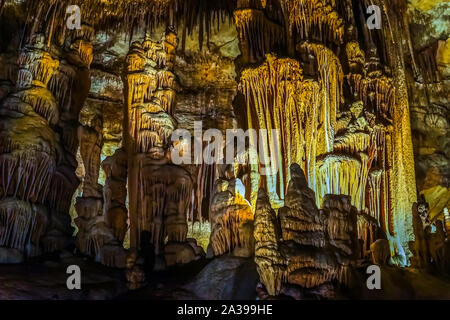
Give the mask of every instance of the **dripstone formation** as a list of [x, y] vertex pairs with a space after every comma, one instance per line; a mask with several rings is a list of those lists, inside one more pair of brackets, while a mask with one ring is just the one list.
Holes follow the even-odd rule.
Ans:
[[[448, 109], [450, 81], [450, 7], [447, 2], [406, 0], [69, 0], [5, 0], [0, 2], [0, 264], [17, 264], [18, 273], [25, 262], [47, 267], [57, 264], [82, 264], [109, 275], [118, 272], [117, 280], [132, 295], [149, 295], [153, 298], [292, 299], [375, 298], [365, 287], [367, 266], [375, 264], [381, 268], [386, 297], [399, 297], [394, 290], [408, 280], [407, 295], [423, 299], [426, 285], [448, 293], [446, 276], [450, 273], [450, 165]], [[79, 29], [68, 28], [66, 10], [69, 5], [80, 6], [81, 22]], [[380, 28], [371, 28], [367, 7], [378, 6]]]

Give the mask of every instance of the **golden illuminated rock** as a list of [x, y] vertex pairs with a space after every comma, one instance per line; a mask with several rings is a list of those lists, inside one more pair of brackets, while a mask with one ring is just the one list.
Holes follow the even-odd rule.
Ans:
[[[133, 42], [126, 59], [126, 71], [124, 75], [126, 102], [125, 106], [124, 133], [125, 148], [128, 159], [128, 183], [130, 226], [130, 245], [132, 249], [140, 250], [142, 245], [152, 244], [154, 252], [158, 254], [163, 252], [164, 242], [166, 237], [171, 241], [182, 243], [186, 241], [187, 229], [187, 223], [186, 218], [188, 207], [192, 200], [192, 192], [193, 184], [192, 179], [188, 171], [181, 167], [170, 164], [170, 157], [171, 135], [177, 124], [172, 115], [177, 83], [173, 70], [177, 40], [176, 33], [172, 28], [168, 28], [162, 38], [161, 42], [154, 42], [148, 36], [141, 42]], [[141, 241], [144, 236], [148, 244]]]
[[252, 256], [254, 251], [253, 226], [253, 213], [249, 203], [245, 198], [245, 189], [240, 179], [222, 177], [215, 181], [215, 190], [212, 198], [210, 210], [211, 232], [211, 236], [210, 243], [216, 256], [221, 255], [227, 252], [231, 252], [239, 256]]
[[[0, 161], [3, 169], [1, 193], [3, 198], [10, 197], [2, 212], [3, 217], [10, 217], [5, 220], [3, 232], [9, 232], [9, 227], [14, 225], [21, 240], [4, 235], [1, 245], [25, 250], [25, 241], [29, 241], [26, 251], [27, 256], [39, 255], [43, 251], [50, 252], [62, 249], [72, 242], [71, 236], [73, 232], [68, 214], [73, 194], [79, 183], [75, 173], [76, 165], [75, 155], [78, 144], [77, 135], [78, 114], [85, 97], [83, 90], [72, 82], [76, 79], [84, 80], [89, 84], [89, 79], [85, 80], [88, 65], [75, 63], [71, 58], [71, 52], [58, 56], [45, 47], [45, 37], [39, 34], [31, 36], [28, 44], [23, 48], [18, 59], [19, 67], [15, 91], [10, 93], [1, 103], [0, 110], [2, 115], [0, 135], [2, 146]], [[18, 227], [17, 222], [26, 217], [26, 221], [33, 221], [37, 224], [31, 229], [25, 225]], [[62, 93], [70, 93], [79, 90], [81, 99], [67, 99]], [[59, 76], [63, 71], [68, 81], [61, 81]], [[29, 201], [29, 205], [22, 205], [22, 201]], [[67, 59], [64, 64], [60, 63], [63, 58]], [[12, 199], [17, 199], [17, 205], [13, 203]], [[41, 207], [46, 209], [35, 211]]]
[[278, 224], [275, 212], [271, 207], [268, 196], [262, 188], [258, 192], [258, 199], [256, 205], [254, 225], [255, 251], [255, 260], [260, 278], [262, 282], [265, 286], [267, 291], [270, 295], [277, 295], [281, 290], [282, 284], [285, 280], [286, 276], [286, 259], [281, 255], [278, 242], [281, 237], [281, 231]]
[[313, 33], [316, 28], [320, 30], [321, 34], [320, 35], [322, 41], [325, 41], [328, 35], [332, 41], [341, 42], [344, 34], [344, 22], [336, 10], [336, 5], [338, 1], [334, 0], [284, 0], [281, 1], [283, 9], [288, 18], [290, 29], [290, 33], [294, 29], [299, 33], [301, 37], [306, 38]]

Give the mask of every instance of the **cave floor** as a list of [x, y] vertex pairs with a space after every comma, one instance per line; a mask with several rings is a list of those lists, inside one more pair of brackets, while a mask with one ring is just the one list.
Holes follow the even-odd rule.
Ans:
[[[393, 267], [381, 267], [381, 290], [369, 290], [365, 287], [360, 291], [361, 295], [356, 299], [372, 299], [395, 300], [399, 299], [416, 300], [450, 300], [450, 277], [446, 276], [437, 276], [417, 269], [409, 268], [404, 269]], [[368, 276], [364, 274], [361, 283], [365, 285], [365, 278]]]
[[[54, 259], [42, 261], [38, 260], [16, 265], [0, 265], [0, 299], [5, 300], [94, 300], [112, 299], [123, 293], [127, 292], [125, 276], [121, 270], [108, 268], [84, 258], [71, 256], [61, 259]], [[81, 271], [81, 290], [69, 290], [66, 284], [67, 278], [71, 275], [66, 273], [67, 267], [71, 265], [76, 265], [80, 267]]]
[[[80, 257], [70, 256], [60, 259], [37, 260], [17, 265], [0, 265], [0, 300], [101, 300], [108, 299], [131, 300], [166, 300], [170, 299], [183, 300], [191, 300], [198, 299], [197, 295], [186, 288], [186, 284], [199, 274], [211, 260], [200, 260], [183, 267], [177, 267], [164, 271], [154, 272], [145, 288], [131, 292], [127, 290], [125, 277], [123, 271], [118, 269], [107, 268], [88, 259]], [[450, 277], [440, 277], [414, 269], [402, 269], [385, 266], [382, 270], [382, 290], [375, 290], [359, 289], [357, 294], [353, 293], [348, 296], [357, 299], [450, 299]], [[66, 272], [68, 265], [77, 265], [81, 268], [82, 290], [67, 290], [66, 281], [69, 276]], [[365, 275], [361, 272], [361, 284], [365, 284]]]

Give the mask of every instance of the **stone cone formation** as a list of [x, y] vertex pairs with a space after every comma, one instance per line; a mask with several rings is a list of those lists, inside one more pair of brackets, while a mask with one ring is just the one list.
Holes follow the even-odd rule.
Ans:
[[356, 268], [359, 251], [359, 247], [357, 228], [357, 209], [351, 205], [349, 196], [326, 195], [324, 202], [323, 209], [319, 210], [315, 203], [315, 194], [307, 185], [306, 177], [299, 165], [293, 164], [290, 169], [291, 176], [286, 195], [285, 206], [279, 209], [277, 215], [270, 205], [268, 197], [261, 188], [259, 192], [255, 216], [255, 259], [261, 279], [270, 295], [279, 294], [285, 285], [293, 285], [299, 288], [313, 290], [325, 285], [329, 285], [333, 282], [348, 286], [351, 282], [353, 268]]
[[255, 248], [255, 261], [257, 265], [257, 269], [261, 280], [264, 284], [269, 295], [275, 295], [279, 294], [286, 277], [287, 264], [286, 259], [280, 252], [280, 247], [281, 232], [275, 211], [271, 207], [268, 197], [263, 188], [258, 190], [258, 198], [256, 205], [254, 226]]

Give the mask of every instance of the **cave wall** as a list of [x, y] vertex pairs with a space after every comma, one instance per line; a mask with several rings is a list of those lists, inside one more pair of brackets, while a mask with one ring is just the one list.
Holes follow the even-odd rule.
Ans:
[[443, 214], [444, 208], [448, 207], [450, 198], [449, 189], [449, 99], [450, 95], [449, 55], [450, 6], [448, 2], [432, 1], [415, 1], [410, 7], [410, 24], [413, 46], [417, 56], [416, 60], [420, 75], [415, 77], [411, 76], [409, 80], [409, 95], [411, 103], [411, 121], [414, 147], [417, 184], [418, 193], [424, 194], [425, 198], [430, 205], [430, 216], [432, 220], [444, 219]]

